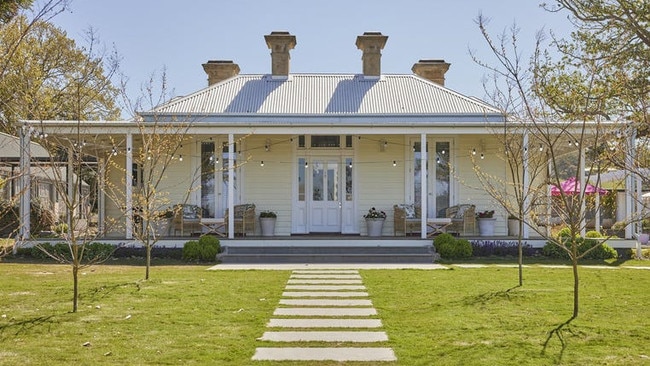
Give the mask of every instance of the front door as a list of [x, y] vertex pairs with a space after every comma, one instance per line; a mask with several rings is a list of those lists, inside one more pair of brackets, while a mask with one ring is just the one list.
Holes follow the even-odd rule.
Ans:
[[341, 232], [341, 210], [342, 206], [341, 197], [341, 164], [338, 159], [324, 158], [313, 158], [311, 168], [311, 193], [309, 197], [310, 201], [310, 228], [309, 232]]

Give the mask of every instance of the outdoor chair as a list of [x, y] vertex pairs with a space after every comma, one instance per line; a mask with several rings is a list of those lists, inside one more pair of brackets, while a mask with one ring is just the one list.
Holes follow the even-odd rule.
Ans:
[[[255, 206], [254, 204], [241, 204], [234, 206], [234, 214], [232, 218], [234, 225], [234, 234], [236, 235], [240, 234], [244, 236], [255, 233], [255, 225], [256, 221]], [[228, 209], [226, 209], [224, 217], [225, 225], [226, 230], [228, 230], [230, 217]]]
[[449, 207], [446, 211], [446, 217], [451, 219], [451, 224], [447, 228], [447, 232], [453, 232], [465, 235], [470, 234], [474, 234], [476, 230], [475, 206], [470, 204], [462, 204]]
[[397, 205], [394, 205], [394, 236], [406, 236], [410, 234], [416, 234], [421, 232], [421, 207], [413, 204], [401, 204]]
[[185, 204], [174, 206], [174, 216], [172, 220], [172, 224], [174, 235], [178, 233], [182, 236], [188, 235], [190, 236], [196, 233], [201, 234], [202, 230], [201, 219], [201, 210], [200, 206]]

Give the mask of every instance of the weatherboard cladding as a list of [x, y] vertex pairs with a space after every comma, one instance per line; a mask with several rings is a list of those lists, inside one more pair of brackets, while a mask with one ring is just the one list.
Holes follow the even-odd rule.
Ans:
[[422, 115], [452, 114], [467, 115], [496, 115], [501, 114], [498, 110], [476, 99], [469, 98], [414, 75], [383, 75], [378, 79], [368, 79], [361, 75], [319, 74], [292, 74], [287, 78], [275, 79], [268, 75], [240, 75], [208, 87], [185, 97], [178, 98], [152, 111], [157, 114], [227, 114], [231, 115], [252, 114], [305, 115], [349, 115], [358, 114], [407, 115], [411, 114]]

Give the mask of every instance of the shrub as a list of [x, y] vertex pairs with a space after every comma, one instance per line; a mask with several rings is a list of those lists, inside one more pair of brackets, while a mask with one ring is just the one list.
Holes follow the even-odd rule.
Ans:
[[[643, 250], [642, 248], [641, 255], [642, 257], [639, 259], [650, 259], [650, 248], [644, 248]], [[637, 254], [637, 250], [635, 249], [629, 249], [627, 253], [629, 259], [630, 258], [636, 258]]]
[[[518, 243], [515, 241], [501, 241], [499, 240], [495, 241], [486, 240], [482, 241], [474, 241], [472, 244], [472, 254], [478, 257], [501, 256], [510, 256], [514, 257], [518, 256]], [[531, 256], [535, 255], [535, 249], [530, 245], [526, 243], [522, 243], [523, 256]]]
[[567, 253], [558, 245], [555, 242], [547, 241], [543, 248], [542, 249], [542, 254], [547, 257], [554, 258], [569, 259], [569, 257]]
[[579, 245], [578, 249], [579, 253], [583, 253], [595, 246], [598, 246], [584, 257], [586, 259], [604, 260], [605, 259], [617, 258], [617, 252], [613, 248], [606, 244], [602, 243], [598, 240], [590, 239], [586, 239]]
[[204, 235], [199, 238], [200, 256], [202, 261], [206, 261], [211, 262], [216, 261], [216, 257], [220, 250], [220, 243], [219, 239], [211, 235]]
[[587, 232], [586, 231], [585, 238], [602, 238], [602, 237], [601, 233], [595, 230], [592, 230]]
[[455, 239], [452, 235], [447, 233], [444, 233], [437, 236], [434, 240], [434, 246], [436, 250], [442, 258], [449, 259], [464, 258], [472, 256], [472, 247], [469, 241], [465, 239]]
[[[575, 243], [577, 246], [579, 255], [585, 252], [595, 246], [599, 246], [587, 254], [583, 259], [592, 259], [599, 260], [616, 258], [618, 255], [615, 249], [599, 240], [593, 239], [594, 235], [585, 239], [580, 237], [575, 239]], [[562, 259], [569, 259], [568, 253], [554, 243], [549, 241], [544, 245], [542, 252], [544, 256]], [[600, 233], [599, 235], [594, 237], [600, 237]]]
[[216, 256], [220, 250], [220, 242], [216, 237], [209, 235], [204, 235], [197, 241], [194, 240], [186, 242], [183, 248], [183, 259], [187, 261], [213, 262], [216, 261]]
[[111, 257], [115, 249], [113, 245], [106, 243], [92, 242], [94, 243], [86, 244], [84, 254], [84, 259], [89, 261], [94, 260], [105, 260]]
[[199, 260], [200, 256], [200, 250], [198, 241], [193, 240], [185, 243], [183, 249], [183, 259], [189, 261], [195, 261]]

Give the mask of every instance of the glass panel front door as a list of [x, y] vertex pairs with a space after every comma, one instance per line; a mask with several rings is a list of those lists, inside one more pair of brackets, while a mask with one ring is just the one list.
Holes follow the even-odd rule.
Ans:
[[340, 173], [341, 165], [337, 160], [318, 159], [312, 160], [311, 168], [312, 172], [311, 177], [312, 182], [311, 186], [310, 232], [341, 232], [341, 200], [340, 195], [341, 177]]

